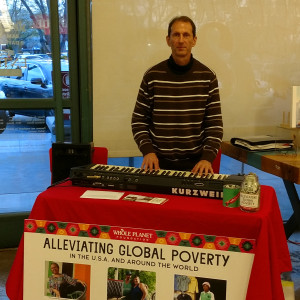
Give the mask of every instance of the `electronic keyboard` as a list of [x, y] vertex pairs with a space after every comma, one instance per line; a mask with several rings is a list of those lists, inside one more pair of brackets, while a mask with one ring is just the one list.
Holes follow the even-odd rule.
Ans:
[[107, 189], [126, 190], [142, 192], [146, 192], [197, 197], [201, 198], [223, 199], [223, 185], [228, 184], [241, 185], [245, 175], [225, 175], [219, 174], [197, 175], [187, 171], [174, 171], [168, 170], [146, 171], [140, 168], [119, 166], [98, 164], [91, 164], [85, 166], [73, 167], [70, 171], [70, 178], [73, 185], [78, 186], [91, 187]]

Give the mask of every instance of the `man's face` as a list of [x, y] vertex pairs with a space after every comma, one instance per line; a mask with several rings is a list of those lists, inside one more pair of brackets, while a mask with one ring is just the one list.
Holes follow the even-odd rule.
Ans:
[[207, 292], [209, 291], [209, 287], [205, 284], [203, 285], [203, 289], [206, 293]]
[[195, 36], [194, 38], [192, 31], [192, 26], [189, 22], [185, 22], [177, 21], [172, 25], [171, 30], [170, 36], [167, 36], [166, 38], [168, 46], [171, 47], [172, 53], [172, 55], [176, 62], [176, 58], [185, 58], [185, 57], [189, 58], [191, 53], [192, 48], [196, 45], [197, 37]]
[[51, 264], [51, 267], [50, 268], [52, 273], [54, 274], [58, 274], [59, 273], [59, 269], [57, 265], [55, 264]]

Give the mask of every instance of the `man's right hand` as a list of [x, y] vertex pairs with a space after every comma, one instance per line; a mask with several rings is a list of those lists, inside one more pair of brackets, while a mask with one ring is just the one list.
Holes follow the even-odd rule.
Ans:
[[155, 153], [149, 153], [145, 155], [142, 163], [141, 168], [145, 170], [145, 171], [149, 170], [151, 171], [155, 170], [159, 170], [159, 161]]

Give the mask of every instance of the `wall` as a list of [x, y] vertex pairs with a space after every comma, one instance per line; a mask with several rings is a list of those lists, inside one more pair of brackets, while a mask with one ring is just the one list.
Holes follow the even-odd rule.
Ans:
[[93, 23], [93, 50], [94, 86], [93, 90], [94, 122], [94, 141], [96, 146], [107, 146], [110, 157], [141, 155], [131, 135], [130, 119], [143, 73], [152, 65], [170, 56], [170, 50], [165, 41], [169, 21], [176, 15], [188, 15], [196, 22], [198, 41], [193, 53], [196, 58], [213, 69], [218, 75], [224, 122], [224, 141], [238, 135], [269, 134], [278, 134], [278, 126], [282, 121], [283, 112], [290, 111], [291, 89], [292, 85], [300, 85], [300, 2], [296, 0], [147, 0], [94, 0], [92, 5]]

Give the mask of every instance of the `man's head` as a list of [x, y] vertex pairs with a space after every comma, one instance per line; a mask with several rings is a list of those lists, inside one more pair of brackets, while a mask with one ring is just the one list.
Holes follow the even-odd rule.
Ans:
[[136, 285], [140, 283], [140, 277], [138, 276], [134, 276], [133, 281], [134, 284]]
[[204, 291], [207, 292], [210, 290], [210, 283], [208, 282], [203, 282], [202, 285]]
[[192, 48], [196, 45], [197, 38], [196, 33], [196, 28], [194, 23], [189, 17], [183, 16], [173, 18], [169, 24], [168, 33], [166, 40], [168, 45], [172, 51], [172, 56], [176, 63], [180, 65], [185, 65], [189, 63], [191, 55]]
[[193, 20], [186, 16], [176, 16], [178, 17], [174, 17], [170, 22], [168, 28], [168, 37], [170, 37], [172, 26], [175, 22], [181, 22], [190, 23], [192, 27], [193, 38], [194, 37], [196, 36], [196, 27], [193, 21]]
[[129, 271], [126, 272], [126, 277], [131, 277], [132, 273]]
[[52, 261], [50, 268], [52, 273], [55, 274], [59, 274], [59, 265], [57, 263], [53, 262]]

